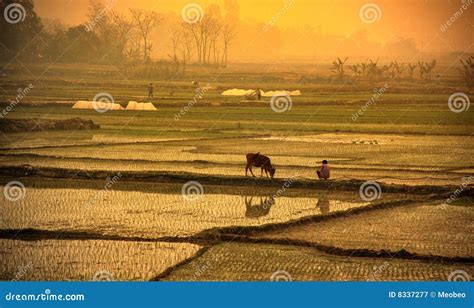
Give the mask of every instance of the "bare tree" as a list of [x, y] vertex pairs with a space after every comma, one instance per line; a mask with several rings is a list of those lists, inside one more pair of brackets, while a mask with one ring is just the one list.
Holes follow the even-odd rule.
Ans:
[[181, 38], [182, 32], [180, 28], [174, 25], [170, 31], [169, 36], [171, 40], [173, 51], [173, 57], [169, 56], [174, 60], [178, 59], [177, 55], [177, 51]]
[[131, 30], [132, 32], [132, 25], [130, 21], [123, 15], [115, 12], [112, 12], [110, 17], [112, 26], [114, 30], [115, 43], [120, 58], [122, 61], [124, 57], [125, 59], [127, 42], [129, 41]]
[[199, 22], [194, 23], [185, 25], [185, 26], [191, 34], [193, 38], [195, 45], [197, 53], [197, 63], [204, 64], [208, 63], [209, 58], [211, 50], [212, 42], [215, 35], [216, 29], [218, 24], [218, 20], [210, 14], [205, 14]]
[[231, 42], [235, 37], [237, 33], [235, 29], [235, 25], [227, 23], [226, 23], [222, 29], [223, 46], [222, 65], [227, 68], [228, 60], [228, 50]]
[[161, 20], [158, 14], [153, 11], [149, 11], [141, 9], [130, 9], [131, 14], [135, 24], [140, 34], [141, 38], [143, 42], [143, 62], [145, 63], [149, 61], [149, 56], [151, 52], [152, 46], [149, 40], [149, 36], [152, 30], [160, 24]]
[[474, 87], [474, 56], [470, 56], [470, 57], [464, 60], [460, 58], [461, 65], [462, 63], [462, 68], [459, 68], [458, 70], [466, 83], [467, 87]]
[[185, 23], [181, 28], [180, 31], [181, 39], [180, 37], [179, 44], [181, 53], [182, 71], [183, 76], [185, 75], [186, 67], [187, 63], [189, 62], [191, 57], [192, 45], [193, 37]]
[[410, 79], [413, 79], [414, 70], [416, 69], [416, 64], [414, 64], [408, 63], [408, 70]]
[[208, 57], [208, 61], [206, 62], [210, 63], [211, 49], [212, 49], [213, 60], [214, 64], [218, 64], [218, 53], [219, 53], [217, 44], [216, 44], [222, 30], [222, 26], [218, 19], [212, 19], [210, 25], [209, 25], [211, 29], [209, 37], [210, 41], [209, 46]]

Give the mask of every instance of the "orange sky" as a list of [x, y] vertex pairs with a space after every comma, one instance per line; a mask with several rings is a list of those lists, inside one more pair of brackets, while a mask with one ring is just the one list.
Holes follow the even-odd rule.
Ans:
[[[342, 52], [347, 52], [347, 48], [359, 50], [350, 50], [360, 55], [376, 53], [374, 45], [352, 38], [352, 42], [330, 47], [329, 38], [320, 38], [316, 36], [301, 35], [304, 28], [310, 25], [317, 34], [337, 36], [343, 39], [359, 31], [366, 31], [368, 40], [382, 45], [398, 37], [413, 38], [419, 50], [432, 53], [462, 51], [473, 51], [474, 3], [470, 0], [466, 0], [470, 5], [444, 33], [440, 28], [462, 5], [461, 0], [378, 0], [372, 1], [348, 0], [237, 0], [239, 8], [238, 15], [242, 25], [239, 30], [240, 49], [236, 48], [234, 43], [235, 53], [244, 59], [248, 57], [259, 58], [259, 51], [247, 52], [245, 56], [240, 54], [245, 40], [266, 40], [271, 50], [283, 55], [306, 58], [327, 53], [334, 53], [340, 47]], [[88, 0], [35, 0], [36, 10], [40, 17], [60, 19], [64, 22], [72, 25], [87, 22]], [[211, 4], [218, 4], [224, 12], [224, 0], [200, 0], [196, 1], [180, 0], [118, 0], [113, 9], [126, 13], [129, 8], [141, 8], [152, 9], [158, 12], [180, 14], [182, 7], [189, 3], [196, 3], [205, 8]], [[380, 19], [373, 23], [364, 23], [359, 16], [359, 9], [366, 3], [375, 3], [380, 9]], [[272, 33], [257, 33], [263, 24], [272, 20], [275, 21], [273, 29], [279, 32], [272, 37]], [[160, 50], [156, 50], [154, 55], [159, 55]], [[294, 36], [295, 42], [291, 41]]]

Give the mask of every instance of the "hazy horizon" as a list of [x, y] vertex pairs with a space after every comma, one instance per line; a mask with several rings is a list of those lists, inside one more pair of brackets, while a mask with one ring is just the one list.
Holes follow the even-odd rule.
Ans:
[[[396, 2], [384, 0], [369, 3], [365, 1], [356, 0], [348, 2], [323, 0], [319, 1], [298, 0], [262, 1], [208, 0], [192, 2], [182, 0], [166, 1], [139, 0], [132, 3], [119, 0], [102, 3], [109, 5], [110, 10], [129, 16], [129, 9], [136, 8], [156, 11], [162, 17], [162, 22], [151, 35], [153, 46], [151, 57], [155, 59], [169, 58], [172, 48], [169, 32], [180, 22], [182, 9], [188, 4], [199, 4], [205, 15], [209, 10], [224, 20], [230, 20], [236, 24], [237, 35], [229, 46], [229, 62], [262, 62], [271, 61], [294, 62], [332, 59], [336, 56], [358, 59], [367, 58], [417, 60], [422, 57], [447, 55], [453, 53], [473, 53], [472, 23], [473, 9], [472, 1], [451, 1], [405, 0]], [[90, 23], [90, 0], [63, 1], [59, 0], [34, 0], [36, 13], [48, 24], [49, 20], [56, 19], [69, 26]], [[363, 5], [376, 6], [368, 15], [372, 22], [365, 22], [360, 15]], [[449, 19], [455, 21], [450, 25], [446, 24]], [[464, 3], [465, 10], [459, 11]]]

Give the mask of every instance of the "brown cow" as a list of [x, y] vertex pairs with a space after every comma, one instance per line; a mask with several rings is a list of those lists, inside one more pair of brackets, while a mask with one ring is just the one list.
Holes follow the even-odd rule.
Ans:
[[261, 176], [263, 176], [263, 171], [265, 170], [266, 175], [270, 174], [270, 177], [273, 179], [276, 170], [271, 164], [269, 157], [262, 155], [258, 152], [259, 153], [250, 153], [246, 155], [247, 163], [245, 170], [246, 172], [246, 177], [249, 169], [251, 173], [254, 178], [255, 176], [252, 171], [252, 166], [259, 167], [261, 168]]

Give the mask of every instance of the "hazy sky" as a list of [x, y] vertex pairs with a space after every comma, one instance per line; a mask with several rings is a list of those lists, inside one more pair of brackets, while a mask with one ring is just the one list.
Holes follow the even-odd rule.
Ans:
[[[239, 0], [237, 13], [240, 21], [246, 25], [239, 29], [239, 39], [256, 37], [255, 31], [250, 30], [272, 21], [274, 28], [286, 33], [279, 33], [276, 45], [279, 51], [308, 57], [315, 53], [333, 52], [321, 45], [326, 41], [317, 41], [307, 42], [298, 35], [298, 41], [293, 47], [288, 46], [292, 31], [298, 32], [310, 25], [317, 34], [337, 36], [344, 38], [364, 30], [368, 40], [381, 44], [389, 42], [398, 37], [413, 39], [418, 49], [428, 52], [473, 51], [474, 34], [474, 5], [473, 0], [406, 0], [373, 0], [367, 1], [351, 0]], [[65, 23], [72, 25], [87, 21], [89, 0], [35, 0], [36, 10], [40, 17], [61, 19]], [[218, 4], [224, 12], [225, 3], [233, 0], [201, 0], [197, 1], [177, 0], [118, 0], [113, 9], [127, 14], [129, 8], [141, 8], [152, 9], [162, 13], [173, 12], [178, 15], [186, 4], [196, 3], [205, 8], [212, 4]], [[377, 21], [367, 24], [361, 19], [360, 10], [366, 3], [375, 3], [379, 9]], [[444, 31], [440, 30], [441, 25], [445, 24], [461, 7], [464, 2], [467, 9], [457, 16], [455, 22]], [[362, 56], [367, 44], [361, 41], [362, 46], [353, 41]], [[275, 40], [269, 37], [270, 44]], [[343, 48], [351, 48], [346, 44]]]

